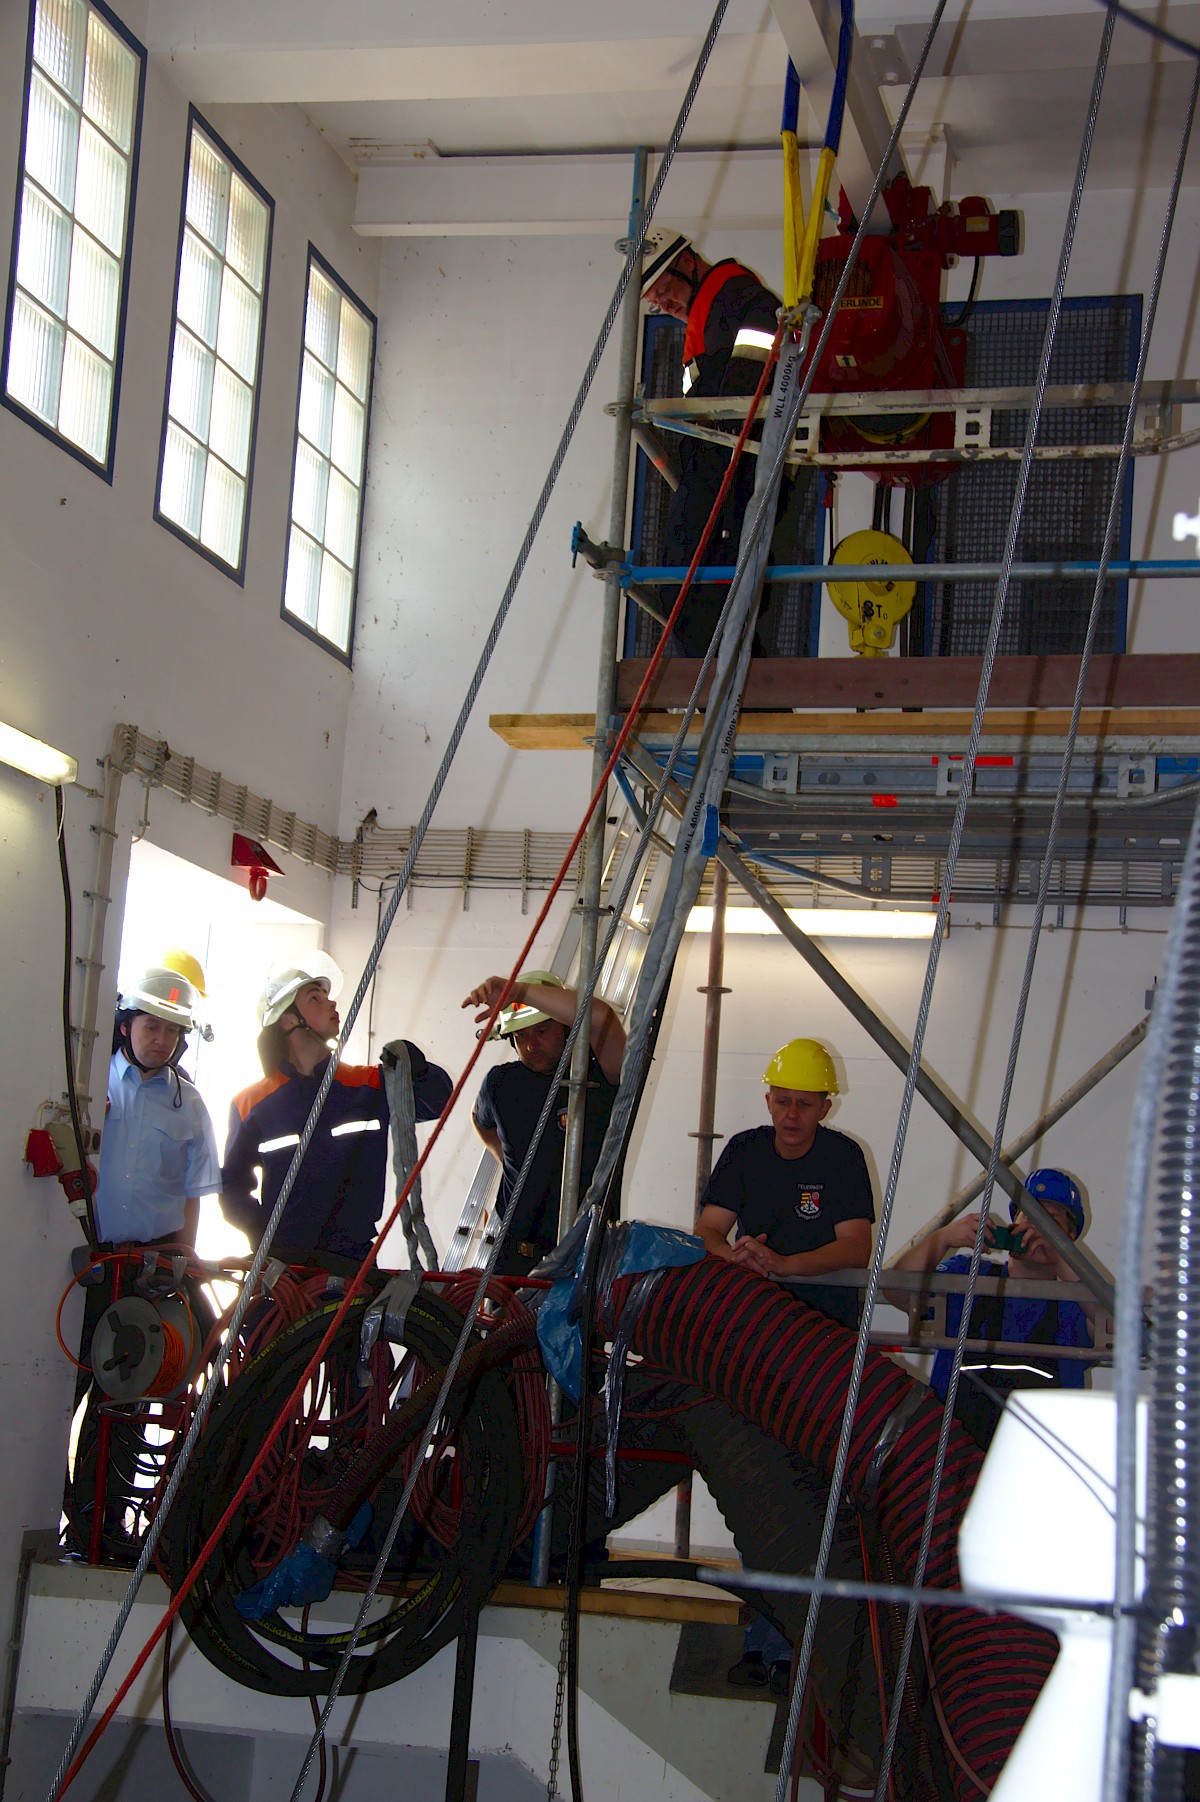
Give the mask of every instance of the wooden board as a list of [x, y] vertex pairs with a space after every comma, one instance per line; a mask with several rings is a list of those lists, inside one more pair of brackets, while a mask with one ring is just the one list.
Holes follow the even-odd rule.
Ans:
[[[731, 1624], [738, 1620], [740, 1603], [726, 1592], [714, 1591], [708, 1595], [677, 1595], [649, 1589], [632, 1589], [583, 1587], [580, 1596], [581, 1613], [672, 1622], [701, 1622]], [[543, 1588], [525, 1584], [501, 1582], [489, 1599], [489, 1606], [515, 1606], [558, 1612], [564, 1607], [565, 1589], [557, 1584]]]
[[[743, 712], [738, 738], [768, 739], [782, 747], [809, 740], [813, 749], [832, 739], [916, 739], [942, 745], [966, 741], [972, 717], [967, 710], [829, 712]], [[1200, 707], [1142, 709], [1084, 709], [1078, 730], [1081, 738], [1115, 739], [1139, 745], [1200, 739]], [[596, 732], [594, 715], [552, 713], [548, 714], [491, 714], [489, 726], [510, 748], [530, 750], [577, 750], [589, 748]], [[986, 738], [1014, 739], [1061, 738], [1069, 728], [1070, 709], [1046, 710], [988, 710], [982, 727]], [[639, 718], [638, 735], [643, 738], [670, 738], [678, 729], [678, 714], [648, 711]], [[691, 725], [692, 735], [699, 735], [704, 715], [698, 715]]]
[[[982, 664], [979, 657], [949, 656], [925, 658], [753, 658], [750, 664], [744, 705], [758, 709], [869, 708], [974, 708]], [[1090, 661], [1084, 699], [1085, 706], [1127, 708], [1192, 707], [1200, 697], [1200, 654], [1095, 655]], [[1074, 655], [1003, 656], [995, 660], [988, 698], [994, 708], [1071, 708], [1080, 664]], [[649, 700], [656, 707], [682, 707], [688, 701], [699, 670], [699, 660], [669, 658], [661, 665]], [[617, 665], [616, 706], [623, 713], [632, 703], [647, 669], [647, 659], [626, 659]]]

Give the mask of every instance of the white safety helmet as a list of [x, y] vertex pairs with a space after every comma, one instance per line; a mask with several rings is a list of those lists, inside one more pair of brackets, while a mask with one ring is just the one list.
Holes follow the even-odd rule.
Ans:
[[176, 1026], [186, 1033], [192, 1030], [197, 998], [194, 986], [175, 970], [166, 965], [151, 965], [138, 974], [133, 983], [120, 994], [119, 1007], [122, 1012], [147, 1014]]
[[343, 979], [342, 971], [327, 954], [319, 950], [311, 950], [294, 959], [283, 960], [272, 966], [257, 1004], [258, 1020], [264, 1029], [278, 1022], [294, 1001], [300, 990], [311, 983], [318, 983], [330, 1000], [336, 1000], [341, 990]]
[[643, 298], [654, 283], [670, 266], [683, 251], [692, 247], [692, 239], [674, 227], [656, 224], [647, 231], [643, 244], [643, 265], [640, 291]]

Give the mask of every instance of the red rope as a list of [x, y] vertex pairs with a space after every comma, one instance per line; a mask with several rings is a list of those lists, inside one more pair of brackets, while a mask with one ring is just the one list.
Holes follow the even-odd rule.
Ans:
[[288, 1401], [284, 1404], [261, 1449], [158, 1624], [145, 1643], [96, 1726], [76, 1754], [56, 1794], [55, 1802], [63, 1795], [94, 1748], [221, 1539], [236, 1510], [267, 1461], [271, 1445], [283, 1426], [376, 1262], [381, 1243], [398, 1218], [484, 1048], [492, 1026], [506, 1003], [565, 878], [656, 676], [670, 635], [703, 557], [716, 520], [724, 504], [772, 372], [786, 328], [780, 325], [706, 524], [656, 648], [583, 817], [515, 965], [480, 1032], [471, 1055], [400, 1194]]

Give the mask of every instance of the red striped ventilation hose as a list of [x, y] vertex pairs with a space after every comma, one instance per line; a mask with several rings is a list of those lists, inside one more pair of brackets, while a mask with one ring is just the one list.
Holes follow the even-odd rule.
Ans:
[[[709, 1259], [664, 1273], [632, 1331], [629, 1348], [649, 1365], [711, 1393], [821, 1471], [832, 1473], [854, 1352], [853, 1336], [815, 1311], [781, 1294], [778, 1286], [723, 1261]], [[928, 1609], [929, 1659], [948, 1727], [965, 1761], [990, 1786], [998, 1774], [1057, 1656], [1057, 1641], [1050, 1633], [1014, 1619], [958, 1609]], [[872, 1504], [901, 1581], [912, 1582], [941, 1420], [941, 1405], [885, 1357], [868, 1349], [845, 1475], [845, 1497], [860, 1508]], [[960, 1588], [956, 1531], [976, 1483], [984, 1456], [961, 1428], [952, 1423], [924, 1583], [930, 1587]], [[609, 1337], [636, 1277], [617, 1280], [600, 1328]], [[901, 1403], [911, 1409], [879, 1470], [876, 1455], [885, 1426]], [[955, 1793], [965, 1802], [978, 1798], [976, 1785], [955, 1769]]]

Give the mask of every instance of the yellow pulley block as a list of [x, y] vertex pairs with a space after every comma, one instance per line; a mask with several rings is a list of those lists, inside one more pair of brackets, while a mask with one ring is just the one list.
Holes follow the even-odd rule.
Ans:
[[[882, 656], [889, 650], [896, 625], [909, 611], [916, 593], [916, 582], [888, 577], [830, 581], [829, 592], [835, 606], [848, 622], [850, 649], [863, 656]], [[866, 528], [848, 535], [834, 550], [831, 561], [836, 565], [895, 565], [912, 563], [911, 555], [900, 540], [888, 533]]]

